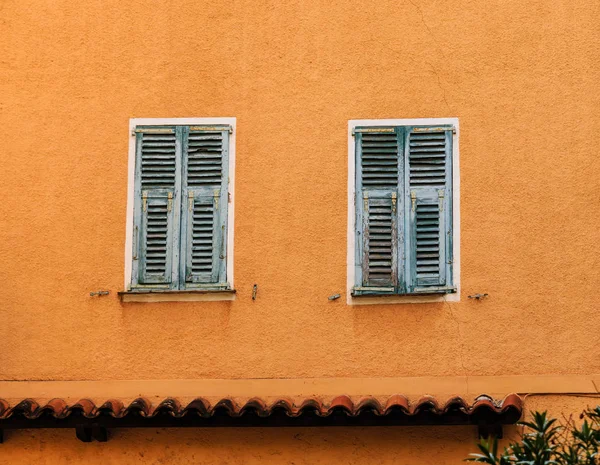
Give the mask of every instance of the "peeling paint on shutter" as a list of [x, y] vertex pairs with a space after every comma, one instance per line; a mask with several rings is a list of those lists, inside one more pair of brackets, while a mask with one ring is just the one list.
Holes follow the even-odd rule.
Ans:
[[408, 236], [406, 253], [408, 257], [407, 266], [407, 293], [448, 292], [452, 291], [451, 270], [452, 253], [451, 244], [452, 178], [452, 129], [443, 127], [427, 128], [419, 127], [407, 131], [407, 155], [408, 175], [406, 228]]
[[185, 205], [182, 209], [182, 229], [185, 235], [182, 245], [182, 266], [180, 272], [185, 278], [185, 282], [181, 284], [186, 288], [227, 287], [226, 266], [227, 211], [228, 207], [228, 171], [229, 127], [208, 127], [196, 126], [186, 129], [184, 137], [183, 176], [183, 195], [186, 200]]
[[397, 221], [395, 200], [390, 197], [386, 198], [365, 198], [365, 213], [363, 219], [364, 243], [363, 286], [388, 287], [395, 288], [397, 284], [397, 250], [398, 245], [397, 236]]
[[132, 281], [133, 287], [159, 287], [172, 288], [177, 286], [174, 274], [177, 268], [172, 263], [177, 254], [173, 252], [177, 245], [177, 233], [178, 229], [176, 212], [178, 199], [176, 194], [177, 189], [179, 165], [178, 158], [179, 145], [177, 141], [177, 132], [175, 128], [162, 128], [136, 132], [136, 165], [133, 255], [134, 259]]
[[187, 186], [190, 188], [203, 187], [215, 189], [220, 189], [222, 184], [224, 140], [226, 137], [223, 132], [199, 132], [193, 131], [188, 134], [187, 155]]
[[190, 274], [197, 276], [204, 274], [212, 274], [214, 261], [213, 253], [219, 246], [213, 242], [216, 236], [215, 231], [215, 211], [213, 198], [207, 198], [197, 199], [193, 202], [192, 219], [190, 223], [191, 241], [192, 247], [190, 253]]
[[174, 129], [171, 133], [142, 133], [138, 136], [141, 140], [141, 180], [142, 190], [145, 191], [156, 189], [164, 189], [173, 191], [175, 187], [176, 167], [176, 137]]
[[440, 125], [435, 126], [358, 127], [354, 129], [356, 156], [356, 219], [355, 284], [352, 295], [419, 294], [453, 292], [452, 279], [452, 157], [453, 127]]
[[142, 266], [140, 278], [140, 283], [144, 284], [157, 283], [171, 283], [172, 255], [171, 245], [173, 240], [173, 215], [172, 204], [169, 208], [169, 199], [162, 194], [157, 195], [144, 198], [143, 203], [141, 238], [142, 236], [141, 248]]
[[402, 169], [401, 158], [403, 141], [398, 130], [391, 128], [371, 129], [367, 132], [355, 132], [356, 152], [356, 173], [357, 177], [356, 202], [357, 211], [356, 222], [356, 284], [353, 291], [354, 295], [369, 294], [392, 294], [397, 292], [399, 284], [398, 267], [398, 244], [402, 226], [398, 222], [398, 209], [402, 203], [399, 197], [399, 187], [402, 182]]
[[446, 181], [446, 135], [444, 131], [430, 133], [410, 133], [409, 148], [409, 167], [410, 187], [415, 189], [426, 188], [444, 188]]
[[386, 133], [364, 133], [359, 135], [361, 147], [361, 166], [362, 188], [365, 190], [396, 190], [398, 185], [398, 161], [399, 157], [398, 146], [398, 138], [396, 133], [384, 132]]
[[427, 286], [445, 286], [445, 243], [443, 205], [443, 197], [439, 198], [435, 196], [429, 198], [423, 195], [416, 198], [415, 208], [411, 213], [412, 234], [413, 240], [411, 244], [414, 252], [413, 256], [414, 276], [413, 284], [415, 288]]

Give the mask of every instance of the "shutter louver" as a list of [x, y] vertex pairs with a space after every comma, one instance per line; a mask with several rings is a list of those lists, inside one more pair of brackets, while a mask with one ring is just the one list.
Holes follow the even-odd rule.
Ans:
[[364, 236], [364, 268], [365, 274], [364, 278], [365, 284], [369, 286], [394, 288], [397, 283], [397, 232], [396, 209], [396, 198], [385, 198], [365, 199], [365, 208], [363, 232]]
[[409, 165], [410, 187], [418, 189], [421, 188], [439, 188], [444, 189], [446, 181], [446, 135], [442, 130], [441, 132], [423, 133], [411, 133], [409, 144]]
[[408, 134], [408, 173], [410, 197], [407, 202], [410, 209], [408, 217], [408, 249], [410, 276], [408, 280], [408, 292], [414, 293], [444, 290], [449, 281], [451, 259], [449, 217], [451, 210], [451, 162], [452, 130], [444, 128], [413, 128]]
[[214, 229], [215, 223], [214, 215], [215, 209], [211, 198], [209, 202], [204, 202], [198, 201], [194, 202], [192, 216], [191, 229], [192, 239], [191, 270], [192, 274], [197, 275], [205, 273], [211, 273], [213, 269], [213, 252], [217, 247], [214, 243], [215, 233]]
[[187, 166], [187, 184], [189, 188], [202, 187], [220, 189], [222, 181], [223, 143], [223, 134], [220, 132], [190, 132], [188, 137], [187, 156], [188, 163]]
[[218, 128], [193, 127], [188, 131], [185, 140], [183, 190], [188, 203], [182, 214], [183, 230], [186, 235], [184, 241], [182, 253], [185, 258], [183, 273], [185, 274], [185, 288], [218, 287], [226, 287], [226, 229], [228, 198], [228, 127]]
[[188, 283], [217, 283], [219, 279], [218, 273], [219, 269], [217, 265], [220, 259], [221, 251], [225, 244], [220, 241], [222, 236], [218, 230], [219, 219], [217, 206], [218, 198], [211, 197], [189, 198], [189, 210], [187, 226], [187, 247], [185, 276]]
[[398, 132], [393, 128], [382, 128], [356, 134], [357, 170], [358, 185], [356, 202], [357, 208], [357, 239], [358, 243], [357, 260], [358, 285], [354, 290], [355, 294], [384, 293], [397, 293], [398, 278], [398, 196], [400, 177], [401, 140]]
[[395, 132], [387, 133], [365, 133], [360, 135], [361, 141], [361, 152], [362, 154], [361, 161], [362, 186], [364, 190], [397, 190], [398, 182], [398, 139]]
[[160, 195], [156, 197], [148, 197], [143, 200], [142, 227], [141, 235], [142, 239], [142, 267], [140, 279], [140, 283], [146, 284], [155, 283], [171, 283], [172, 256], [171, 251], [173, 224], [172, 199]]
[[135, 233], [139, 242], [140, 262], [138, 272], [138, 283], [143, 284], [164, 284], [168, 285], [172, 283], [172, 267], [174, 231], [174, 210], [173, 206], [177, 173], [177, 147], [175, 129], [160, 129], [153, 131], [141, 132], [137, 134], [138, 164], [139, 181], [136, 190], [138, 198], [138, 219]]
[[156, 189], [168, 189], [173, 190], [175, 186], [176, 166], [176, 143], [175, 133], [141, 133], [141, 177], [142, 191]]
[[419, 197], [415, 202], [415, 209], [411, 217], [414, 227], [414, 251], [415, 287], [432, 286], [443, 286], [445, 282], [445, 244], [444, 223], [442, 210], [443, 206], [443, 197], [433, 198]]

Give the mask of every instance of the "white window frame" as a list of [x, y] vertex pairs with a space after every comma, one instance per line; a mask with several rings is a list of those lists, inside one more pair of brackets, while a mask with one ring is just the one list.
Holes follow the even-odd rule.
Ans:
[[[227, 222], [227, 242], [226, 265], [227, 281], [234, 290], [234, 222], [235, 200], [235, 164], [236, 142], [236, 117], [194, 117], [190, 118], [130, 118], [129, 123], [128, 187], [127, 195], [125, 258], [124, 289], [131, 292], [132, 265], [133, 261], [132, 256], [134, 212], [135, 163], [136, 155], [136, 139], [134, 133], [136, 126], [184, 125], [230, 125], [232, 129], [229, 142], [229, 181], [228, 185], [229, 199]], [[215, 293], [206, 292], [195, 296], [193, 300], [231, 300], [235, 299], [235, 294]], [[172, 300], [176, 299], [176, 294], [189, 294], [189, 290], [167, 292], [171, 297], [167, 298], [156, 295], [155, 301]], [[188, 297], [180, 300], [190, 300]]]
[[[460, 194], [459, 143], [459, 118], [420, 118], [418, 119], [379, 119], [349, 120], [348, 125], [348, 191], [347, 246], [347, 301], [348, 305], [396, 304], [442, 302], [460, 302]], [[353, 297], [351, 293], [355, 283], [355, 224], [356, 214], [355, 195], [356, 189], [355, 142], [353, 132], [357, 126], [410, 126], [412, 125], [453, 125], [456, 130], [453, 136], [452, 194], [453, 222], [452, 228], [453, 236], [453, 261], [452, 265], [453, 283], [456, 288], [456, 293], [439, 295], [428, 295], [418, 296], [414, 295], [402, 296], [393, 295], [387, 296], [369, 296]]]

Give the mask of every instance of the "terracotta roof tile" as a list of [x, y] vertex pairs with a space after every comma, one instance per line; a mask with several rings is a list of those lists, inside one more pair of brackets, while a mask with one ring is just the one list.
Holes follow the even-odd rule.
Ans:
[[178, 419], [192, 414], [203, 418], [224, 415], [234, 418], [253, 415], [264, 418], [283, 412], [286, 416], [291, 418], [309, 415], [324, 417], [340, 413], [350, 417], [355, 417], [368, 414], [382, 417], [394, 414], [409, 417], [424, 415], [430, 415], [439, 417], [458, 414], [471, 418], [479, 415], [496, 416], [507, 415], [515, 421], [520, 417], [522, 410], [522, 400], [518, 395], [512, 394], [499, 401], [486, 396], [480, 396], [470, 405], [460, 396], [452, 397], [442, 404], [433, 396], [425, 396], [413, 403], [401, 395], [392, 395], [383, 402], [374, 397], [363, 397], [355, 403], [348, 395], [340, 395], [330, 400], [316, 397], [305, 398], [299, 405], [290, 399], [281, 398], [269, 403], [259, 398], [252, 398], [240, 405], [232, 398], [224, 398], [212, 405], [206, 399], [199, 397], [184, 405], [177, 398], [167, 398], [155, 404], [144, 398], [137, 398], [126, 406], [119, 399], [109, 399], [97, 406], [92, 400], [83, 399], [69, 405], [64, 399], [55, 398], [42, 405], [31, 399], [25, 399], [12, 407], [6, 400], [0, 399], [0, 423], [16, 416], [31, 420], [47, 415], [60, 419], [76, 414], [86, 418], [96, 418], [103, 415], [108, 415], [117, 419], [133, 415], [138, 415], [143, 418], [151, 418], [166, 414]]
[[24, 399], [11, 406], [6, 400], [0, 399], [0, 443], [3, 441], [3, 429], [54, 428], [74, 428], [78, 439], [85, 442], [95, 440], [103, 442], [109, 438], [108, 431], [113, 428], [160, 427], [271, 426], [376, 426], [429, 425], [477, 425], [481, 438], [494, 434], [501, 438], [503, 425], [517, 422], [521, 416], [523, 407], [520, 396], [512, 394], [500, 401], [486, 396], [479, 396], [471, 405], [460, 396], [454, 396], [444, 402], [431, 396], [425, 396], [414, 403], [401, 394], [384, 397], [367, 396], [356, 400], [344, 394], [331, 398], [309, 397], [292, 400], [288, 398], [251, 398], [243, 401], [228, 397], [211, 402], [205, 398], [168, 398], [153, 403], [150, 399], [139, 397], [128, 402], [118, 399], [110, 399], [100, 402], [84, 399], [74, 402], [58, 398], [40, 403], [33, 399]]
[[385, 413], [388, 413], [392, 409], [397, 408], [395, 409], [400, 409], [407, 414], [410, 413], [409, 406], [409, 402], [407, 398], [403, 396], [397, 395], [393, 395], [387, 400], [385, 409]]

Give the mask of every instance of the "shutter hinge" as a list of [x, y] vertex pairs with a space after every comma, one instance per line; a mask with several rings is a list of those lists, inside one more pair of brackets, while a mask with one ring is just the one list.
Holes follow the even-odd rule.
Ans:
[[456, 134], [457, 133], [456, 128], [454, 125], [452, 128], [452, 134]]
[[439, 208], [440, 212], [442, 212], [444, 203], [443, 201], [444, 197], [444, 192], [443, 190], [439, 190], [438, 192], [439, 202]]
[[188, 194], [188, 211], [190, 211], [190, 213], [193, 209], [194, 197], [194, 193], [191, 191], [189, 191]]
[[367, 210], [368, 208], [368, 192], [364, 192], [363, 194], [364, 204], [364, 209]]
[[172, 208], [173, 198], [173, 193], [169, 191], [168, 196], [167, 211], [170, 212], [171, 212]]
[[147, 201], [148, 195], [147, 191], [145, 191], [142, 193], [143, 205], [143, 210], [144, 212], [147, 211]]
[[398, 193], [394, 192], [392, 194], [392, 213], [394, 213], [396, 212], [397, 194]]
[[414, 212], [416, 209], [416, 192], [414, 191], [411, 192], [411, 197], [412, 211]]

